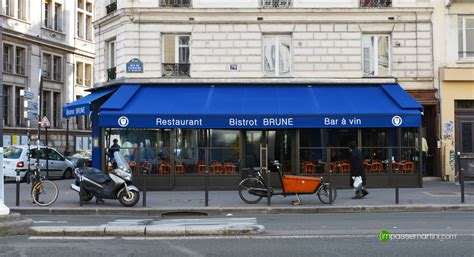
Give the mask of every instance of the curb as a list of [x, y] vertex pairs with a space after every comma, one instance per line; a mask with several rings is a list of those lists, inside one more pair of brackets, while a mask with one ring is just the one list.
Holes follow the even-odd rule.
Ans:
[[33, 220], [29, 218], [25, 218], [23, 217], [18, 213], [12, 213], [8, 215], [4, 215], [0, 216], [0, 237], [3, 236], [21, 235], [28, 234], [30, 226], [33, 224]]
[[352, 206], [348, 207], [340, 206], [316, 207], [245, 207], [210, 207], [188, 208], [138, 208], [134, 209], [116, 208], [47, 208], [35, 207], [37, 208], [25, 207], [11, 208], [12, 211], [25, 215], [95, 215], [108, 216], [112, 215], [129, 216], [165, 216], [171, 213], [176, 213], [175, 217], [184, 214], [188, 216], [198, 215], [217, 216], [225, 215], [230, 213], [235, 214], [249, 215], [254, 214], [298, 214], [321, 213], [378, 213], [413, 212], [435, 212], [458, 211], [474, 211], [474, 204], [444, 205], [410, 204], [412, 205], [390, 205], [368, 206]]
[[178, 236], [214, 236], [237, 235], [251, 235], [260, 234], [265, 232], [264, 226], [255, 224], [256, 225], [194, 225], [172, 226], [155, 225], [145, 226], [110, 226], [106, 225], [94, 226], [35, 226], [30, 228], [29, 234], [39, 236], [76, 236], [80, 237], [87, 236], [115, 236], [138, 237], [155, 237]]

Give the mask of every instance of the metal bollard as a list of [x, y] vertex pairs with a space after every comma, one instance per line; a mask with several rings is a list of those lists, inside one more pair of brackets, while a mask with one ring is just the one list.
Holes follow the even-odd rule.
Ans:
[[146, 181], [147, 181], [146, 177], [147, 171], [145, 171], [143, 177], [143, 197], [142, 202], [143, 200], [142, 205], [144, 207], [146, 207], [146, 196], [147, 188]]
[[208, 190], [209, 182], [209, 172], [206, 168], [205, 173], [205, 207], [208, 207], [209, 205], [209, 194]]
[[16, 206], [19, 206], [20, 204], [20, 182], [21, 178], [20, 176], [20, 172], [18, 169], [16, 172]]
[[461, 203], [465, 203], [464, 189], [465, 184], [464, 183], [464, 169], [462, 168], [460, 163], [461, 159], [460, 152], [457, 152], [456, 164], [459, 176], [459, 180], [461, 191]]
[[398, 204], [399, 204], [399, 173], [397, 172], [395, 172], [395, 203]]
[[83, 174], [81, 170], [80, 173], [80, 177], [79, 181], [80, 185], [79, 198], [80, 198], [79, 202], [80, 206], [83, 206], [83, 199], [82, 195], [83, 195], [82, 193], [84, 189], [83, 188]]
[[332, 170], [329, 170], [328, 174], [328, 178], [329, 190], [330, 188], [329, 193], [329, 204], [333, 204], [333, 198], [332, 191], [331, 186], [332, 188], [331, 181]]

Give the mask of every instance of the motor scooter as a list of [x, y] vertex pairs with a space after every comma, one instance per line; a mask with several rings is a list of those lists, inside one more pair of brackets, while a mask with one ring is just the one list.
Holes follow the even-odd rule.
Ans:
[[[138, 188], [132, 184], [132, 175], [130, 167], [122, 154], [117, 150], [114, 154], [114, 168], [107, 174], [98, 169], [90, 167], [85, 167], [77, 168], [74, 170], [76, 179], [75, 184], [70, 185], [71, 189], [78, 192], [83, 201], [87, 202], [91, 200], [94, 196], [98, 199], [118, 199], [121, 204], [126, 207], [133, 207], [139, 200], [140, 196]], [[81, 193], [80, 183], [83, 184]]]

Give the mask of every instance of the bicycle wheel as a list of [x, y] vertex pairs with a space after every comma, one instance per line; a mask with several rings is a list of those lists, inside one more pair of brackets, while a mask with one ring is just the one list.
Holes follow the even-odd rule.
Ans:
[[[334, 202], [337, 196], [337, 192], [335, 188], [328, 184], [324, 185], [323, 185], [317, 193], [319, 199], [322, 203], [327, 204]], [[330, 191], [332, 191], [332, 200], [331, 202], [330, 195]]]
[[251, 188], [252, 189], [265, 189], [264, 183], [259, 180], [260, 179], [252, 178], [247, 178], [243, 180], [242, 180], [239, 185], [239, 195], [240, 197], [245, 203], [250, 204], [255, 204], [259, 202], [263, 197], [264, 196], [258, 196], [250, 193]]
[[48, 206], [55, 202], [57, 200], [58, 194], [59, 193], [57, 185], [53, 182], [48, 180], [44, 180], [41, 182], [37, 183], [34, 187], [32, 191], [32, 196], [33, 200], [37, 205], [44, 206]]

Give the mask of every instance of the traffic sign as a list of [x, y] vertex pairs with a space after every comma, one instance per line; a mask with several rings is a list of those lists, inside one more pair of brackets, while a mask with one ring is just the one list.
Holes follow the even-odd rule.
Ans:
[[24, 90], [20, 90], [20, 95], [21, 95], [26, 98], [28, 99], [32, 99], [34, 96], [34, 94], [30, 91]]
[[36, 120], [37, 118], [37, 114], [36, 112], [28, 111], [24, 111], [24, 118], [28, 119], [29, 120]]
[[45, 116], [44, 115], [41, 121], [41, 127], [46, 128], [50, 128], [51, 126], [49, 119]]
[[26, 109], [33, 110], [38, 110], [38, 103], [34, 101], [30, 100], [25, 100], [24, 102], [24, 106]]

